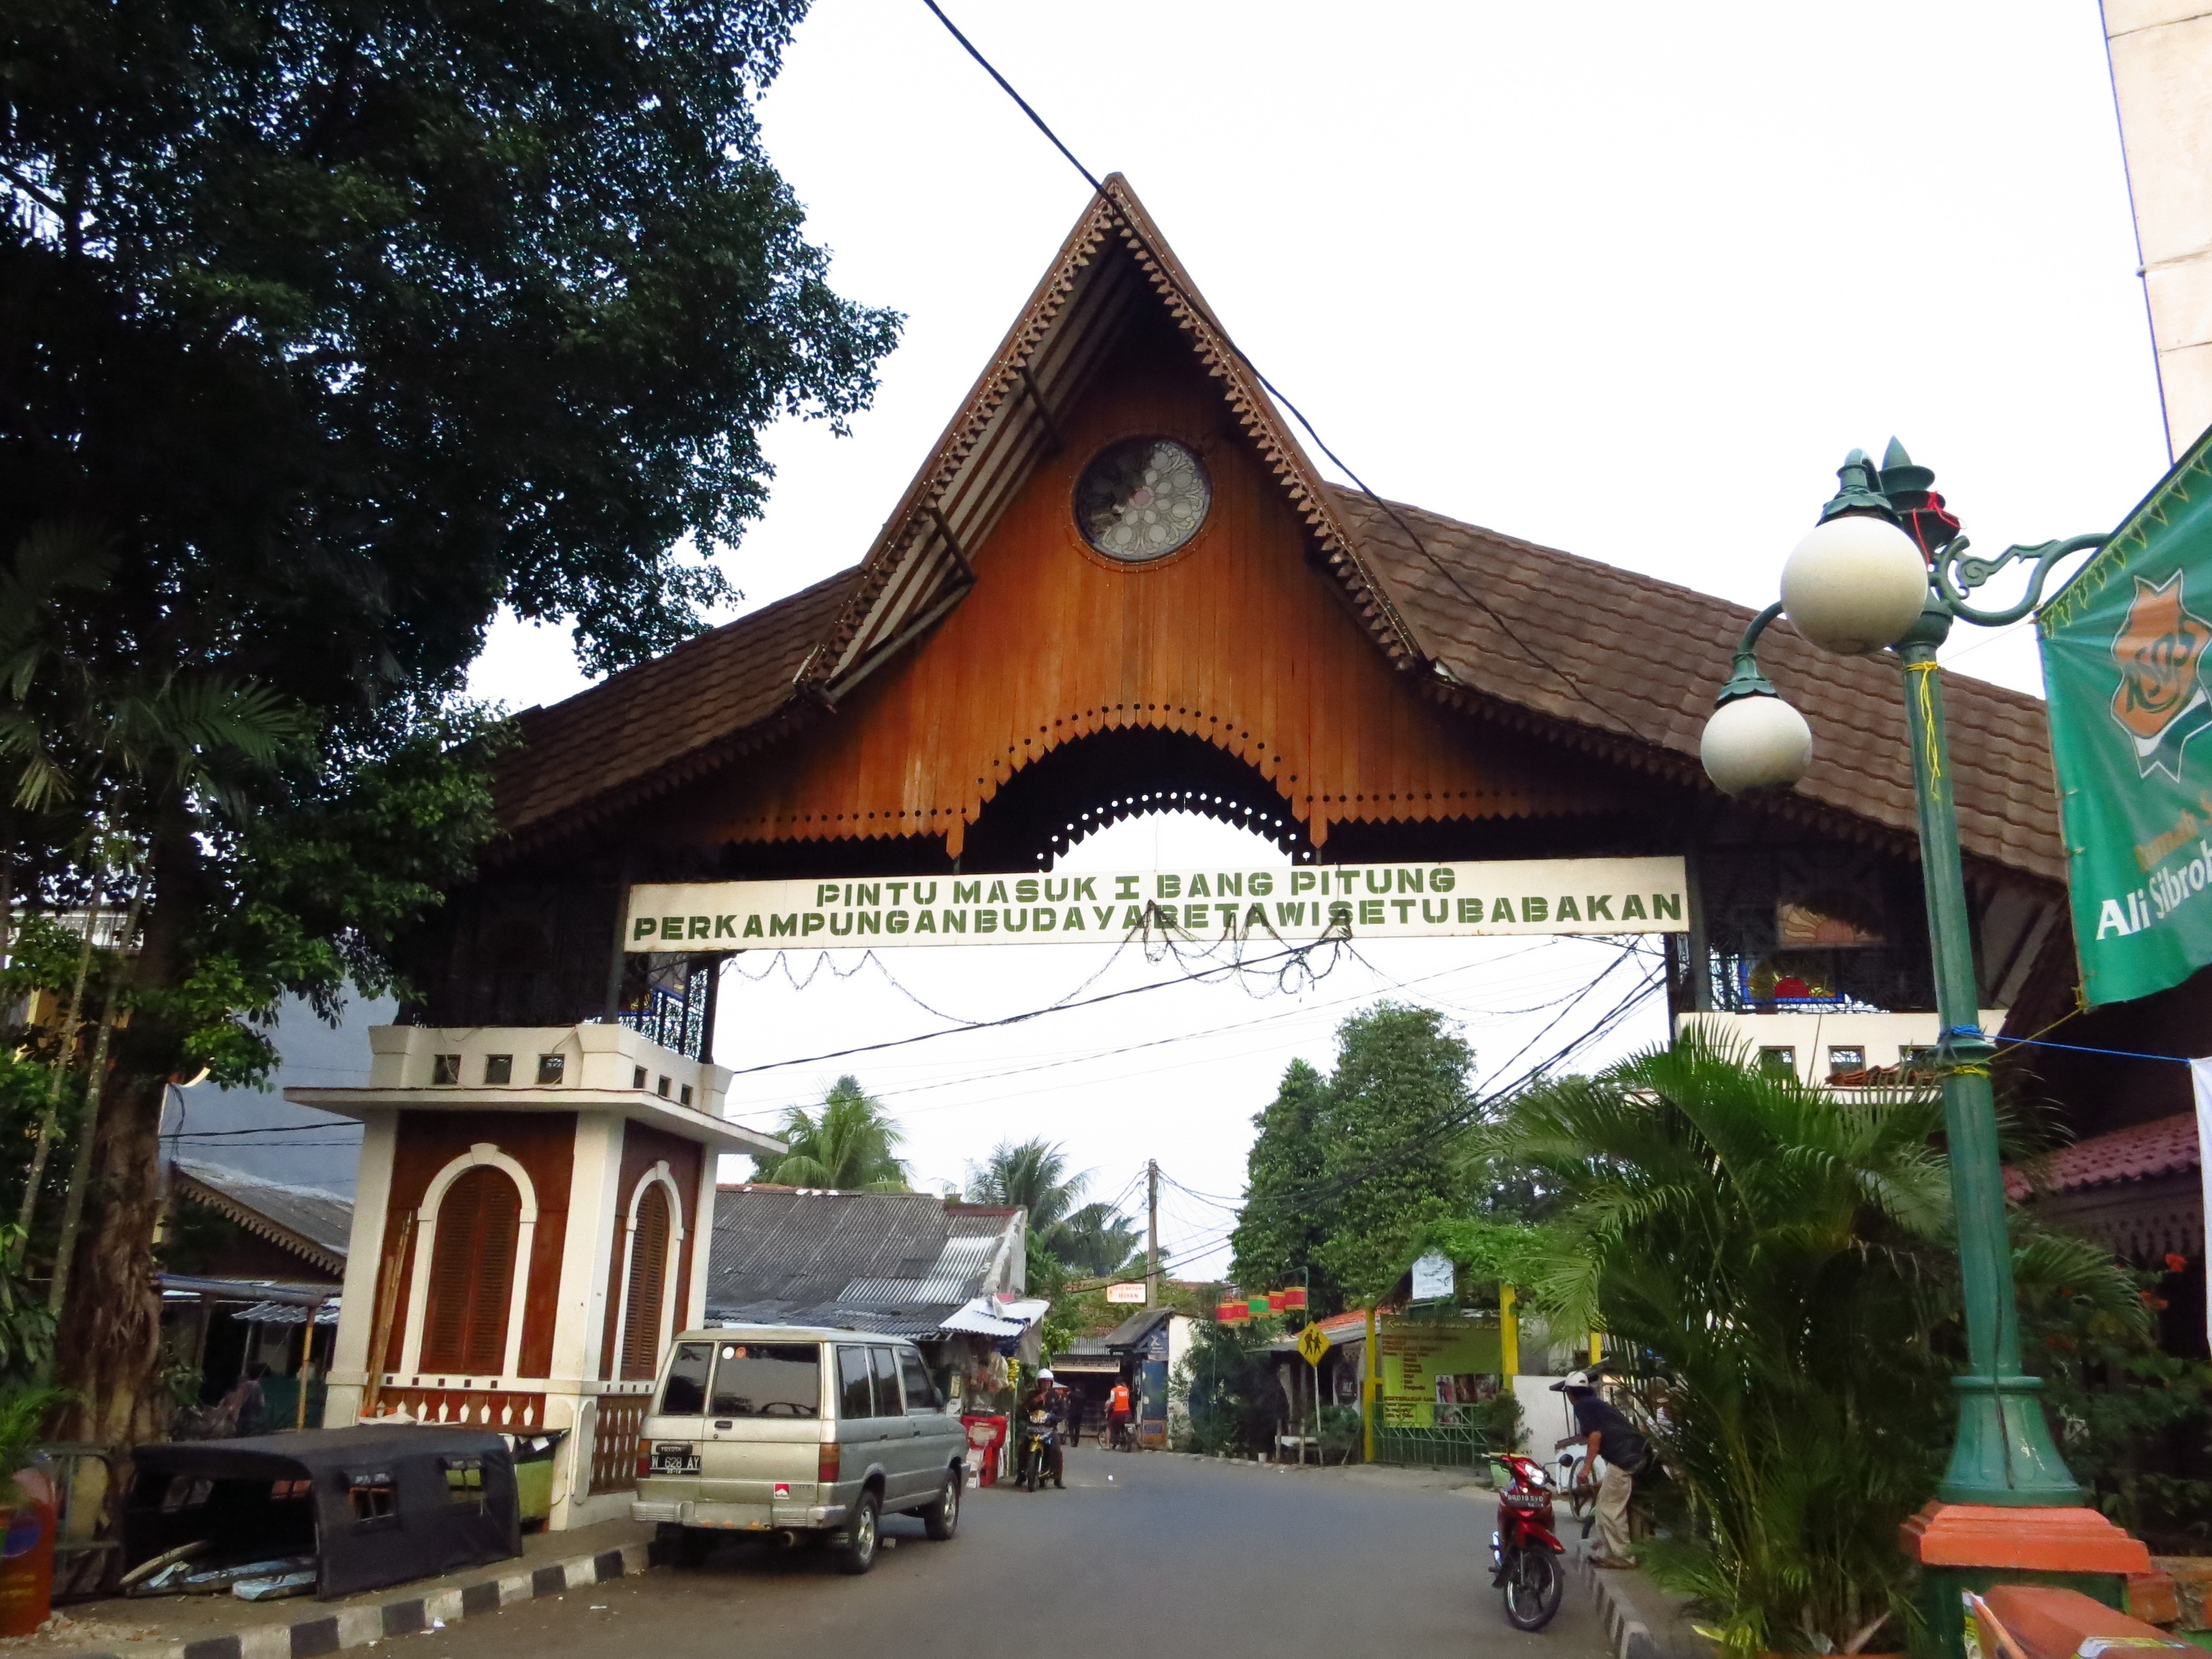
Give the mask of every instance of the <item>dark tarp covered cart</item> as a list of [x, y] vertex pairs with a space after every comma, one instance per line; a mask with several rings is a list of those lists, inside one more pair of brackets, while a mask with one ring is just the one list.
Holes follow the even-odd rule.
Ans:
[[204, 1540], [210, 1547], [193, 1559], [196, 1568], [286, 1557], [317, 1557], [316, 1594], [325, 1600], [520, 1555], [520, 1524], [513, 1462], [505, 1439], [494, 1432], [422, 1425], [369, 1426], [139, 1447], [124, 1518], [125, 1569]]

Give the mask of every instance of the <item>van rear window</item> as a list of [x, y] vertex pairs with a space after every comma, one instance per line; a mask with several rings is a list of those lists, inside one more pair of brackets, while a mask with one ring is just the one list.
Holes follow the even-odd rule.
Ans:
[[659, 1411], [664, 1415], [697, 1416], [704, 1413], [708, 1383], [715, 1344], [696, 1342], [678, 1344], [671, 1361]]
[[773, 1418], [815, 1419], [820, 1415], [820, 1347], [815, 1343], [751, 1343], [725, 1341], [718, 1344], [708, 1415], [719, 1418]]

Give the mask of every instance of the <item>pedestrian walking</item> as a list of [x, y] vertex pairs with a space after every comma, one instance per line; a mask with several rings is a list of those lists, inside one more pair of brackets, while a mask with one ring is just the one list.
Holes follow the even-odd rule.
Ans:
[[1583, 1439], [1592, 1462], [1602, 1456], [1607, 1468], [1595, 1500], [1595, 1522], [1600, 1547], [1592, 1564], [1601, 1568], [1633, 1567], [1626, 1517], [1635, 1475], [1648, 1467], [1650, 1456], [1650, 1443], [1618, 1409], [1600, 1396], [1590, 1372], [1577, 1370], [1552, 1388], [1565, 1394], [1574, 1418], [1577, 1435], [1559, 1443], [1561, 1447]]

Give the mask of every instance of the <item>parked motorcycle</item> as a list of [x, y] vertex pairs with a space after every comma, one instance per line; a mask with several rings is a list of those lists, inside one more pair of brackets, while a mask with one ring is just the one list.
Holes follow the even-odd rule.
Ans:
[[1057, 1428], [1044, 1412], [1033, 1412], [1022, 1425], [1018, 1468], [1017, 1486], [1024, 1491], [1041, 1490], [1051, 1477], [1051, 1457], [1057, 1443]]
[[1508, 1452], [1495, 1457], [1507, 1476], [1499, 1485], [1498, 1525], [1492, 1536], [1493, 1587], [1501, 1589], [1506, 1618], [1517, 1629], [1533, 1632], [1544, 1627], [1557, 1613], [1564, 1595], [1563, 1546], [1554, 1531], [1553, 1490], [1545, 1468], [1534, 1460]]

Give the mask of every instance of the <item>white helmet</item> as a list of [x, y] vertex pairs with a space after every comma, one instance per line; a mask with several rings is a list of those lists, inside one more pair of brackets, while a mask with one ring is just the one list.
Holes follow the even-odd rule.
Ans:
[[1589, 1370], [1578, 1370], [1570, 1373], [1559, 1382], [1553, 1385], [1551, 1392], [1586, 1392], [1594, 1390], [1595, 1384]]
[[1054, 1372], [1048, 1367], [1041, 1370], [1037, 1374], [1038, 1379], [1042, 1381], [1055, 1381]]

